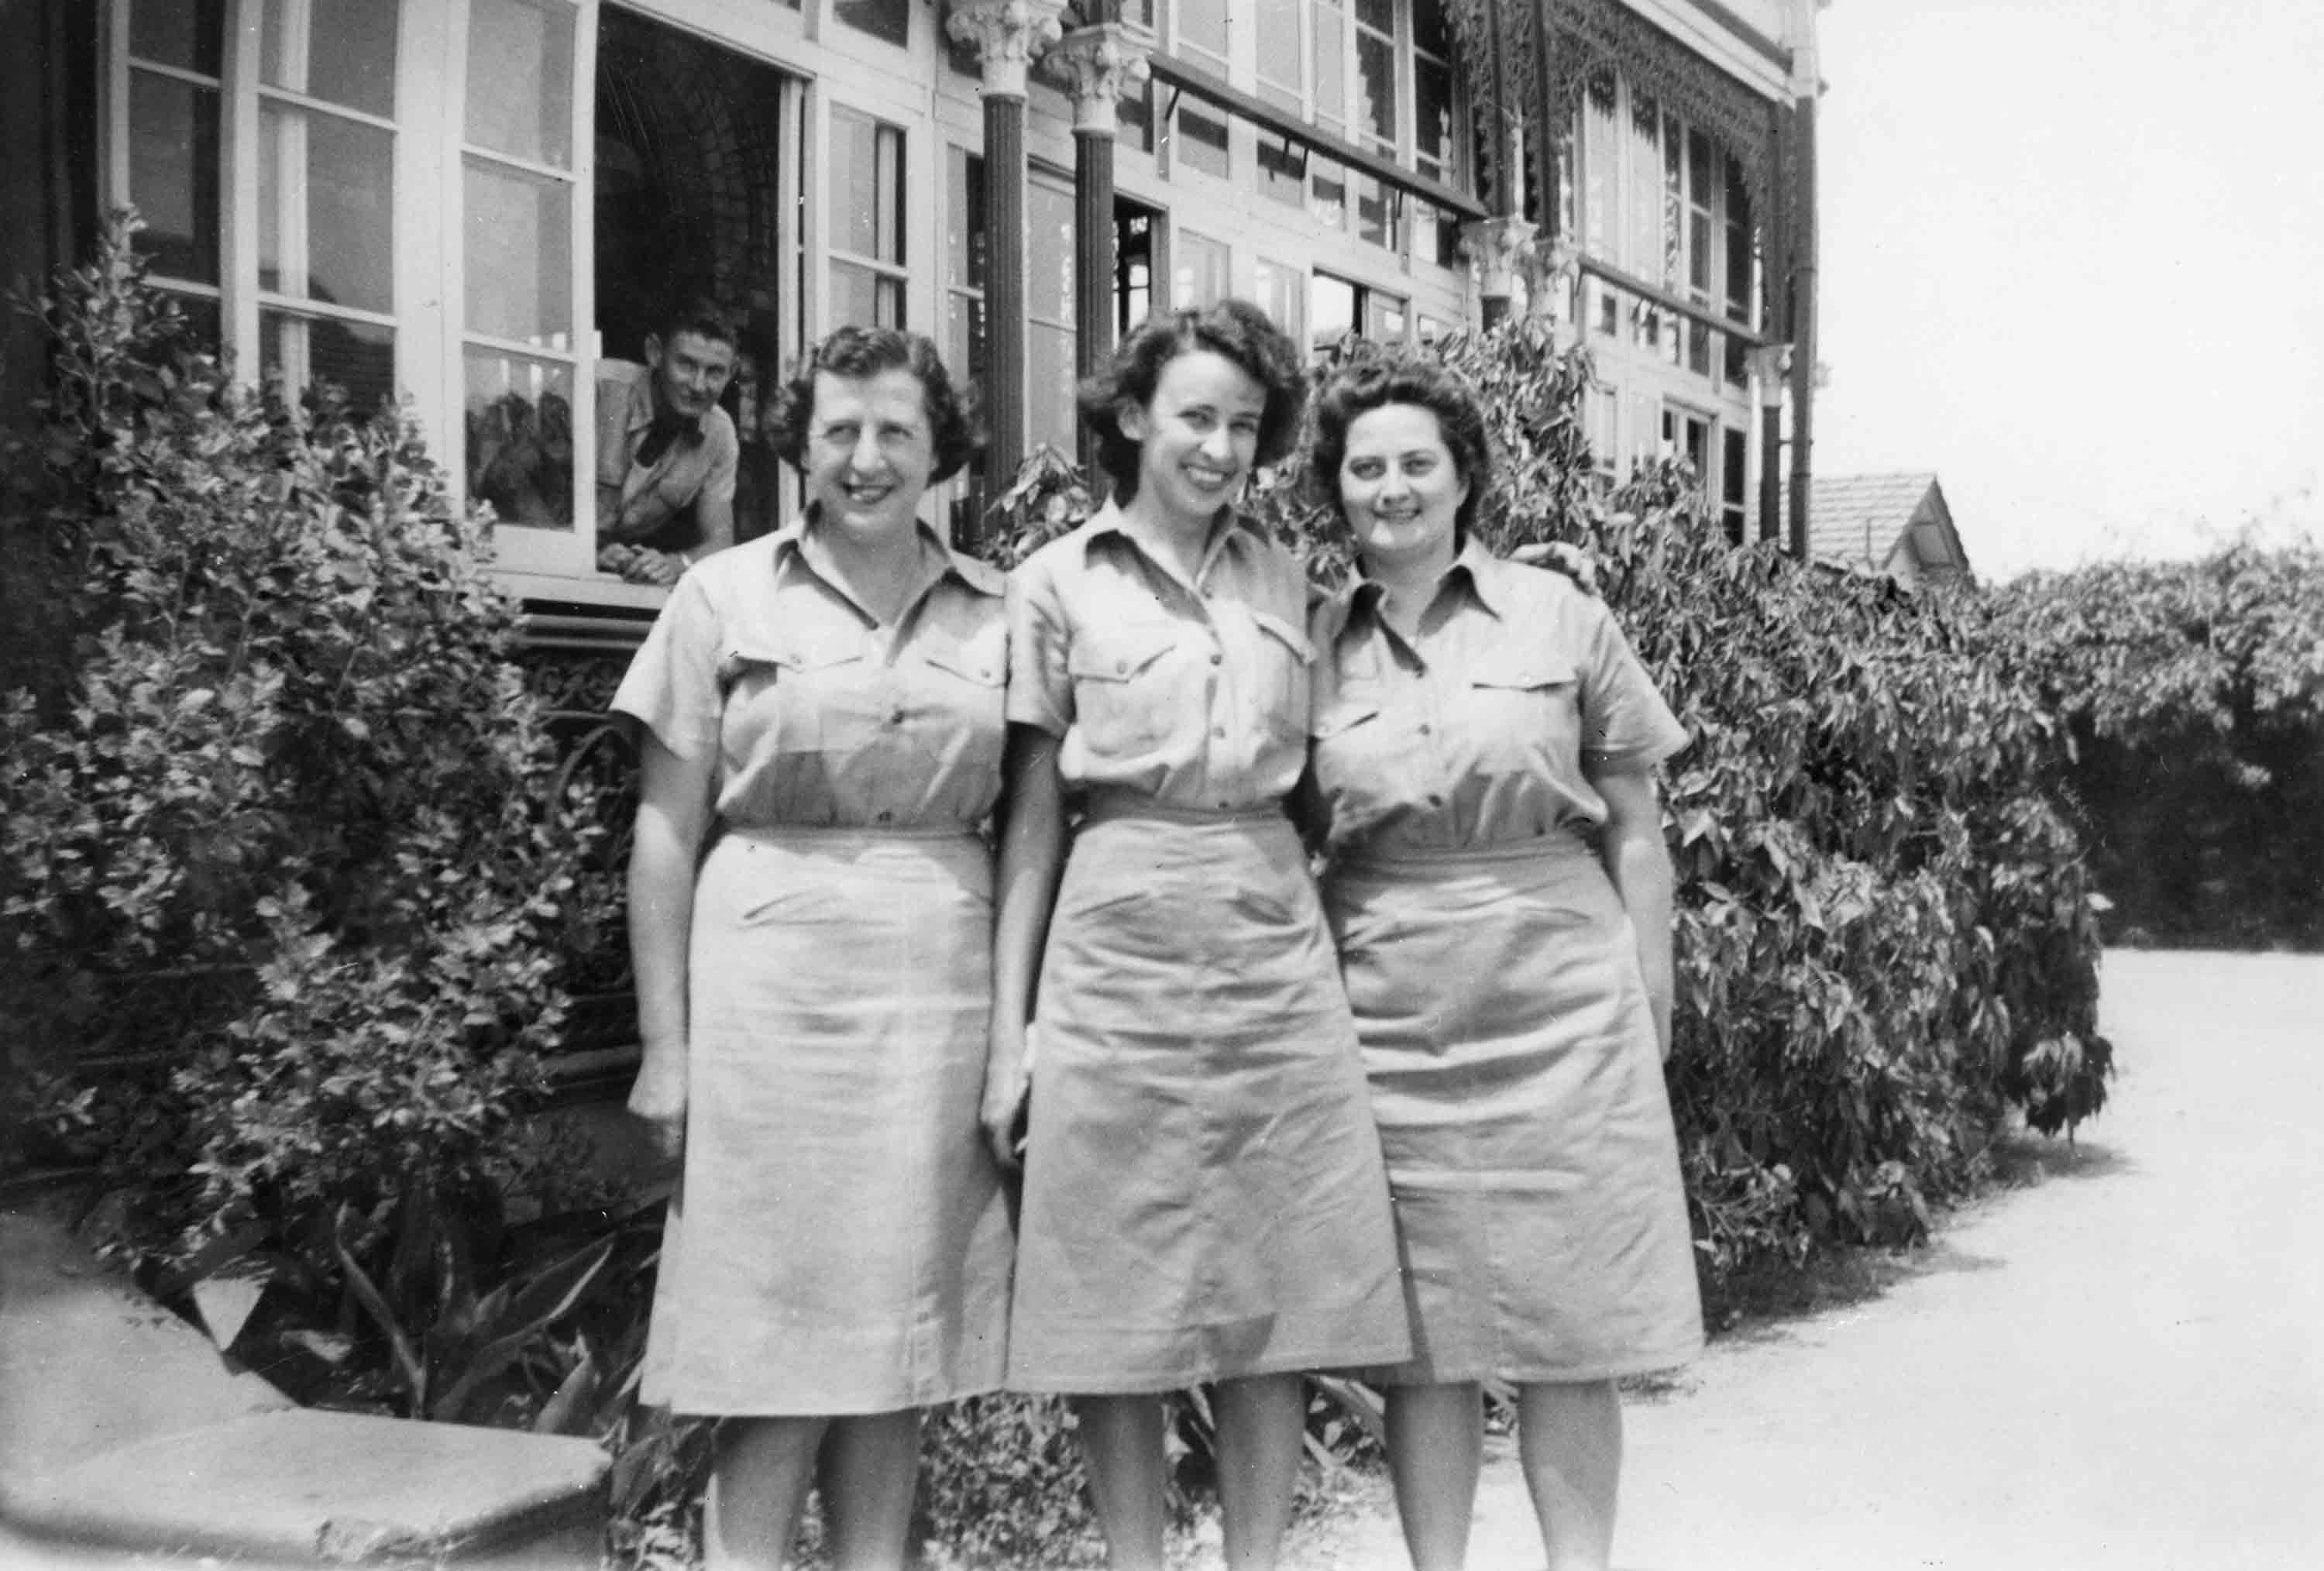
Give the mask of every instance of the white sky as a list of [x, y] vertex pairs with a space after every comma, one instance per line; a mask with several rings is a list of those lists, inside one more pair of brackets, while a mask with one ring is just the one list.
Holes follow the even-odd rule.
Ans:
[[2172, 556], [2197, 552], [2255, 517], [2276, 531], [2324, 534], [2324, 0], [1837, 0], [1819, 19], [1825, 93], [1819, 114], [1821, 360], [1831, 377], [1815, 407], [1817, 473], [1936, 470], [1976, 571], [1986, 581], [2109, 555]]

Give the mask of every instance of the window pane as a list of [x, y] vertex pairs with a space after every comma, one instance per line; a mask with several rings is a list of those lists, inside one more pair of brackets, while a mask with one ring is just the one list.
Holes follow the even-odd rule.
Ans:
[[571, 347], [571, 187], [564, 181], [469, 158], [466, 162], [466, 326], [472, 332], [559, 349]]
[[1347, 195], [1347, 171], [1343, 166], [1319, 156], [1310, 158], [1310, 210], [1314, 217], [1329, 227], [1336, 229], [1344, 226]]
[[1228, 50], [1228, 0], [1178, 0], [1176, 42], [1184, 49], [1213, 56], [1222, 62]]
[[399, 0], [268, 0], [263, 25], [263, 78], [265, 83], [383, 116], [392, 116]]
[[1319, 272], [1312, 276], [1309, 293], [1311, 347], [1319, 350], [1329, 347], [1354, 328], [1358, 305], [1356, 287], [1350, 282]]
[[1261, 259], [1256, 263], [1256, 301], [1295, 344], [1305, 340], [1305, 276], [1303, 270]]
[[1355, 0], [1356, 17], [1360, 26], [1374, 29], [1392, 34], [1394, 28], [1394, 0]]
[[1708, 376], [1711, 370], [1711, 333], [1708, 328], [1700, 323], [1691, 321], [1687, 324], [1688, 340], [1687, 362], [1690, 371]]
[[1690, 130], [1687, 138], [1688, 170], [1688, 199], [1693, 205], [1708, 208], [1714, 200], [1713, 152], [1711, 139], [1702, 130]]
[[1260, 175], [1260, 188], [1268, 197], [1296, 208], [1305, 204], [1305, 181], [1303, 171], [1308, 157], [1305, 151], [1274, 137], [1263, 129], [1257, 134], [1256, 155]]
[[466, 134], [469, 143], [559, 169], [570, 167], [575, 13], [566, 0], [471, 0]]
[[1687, 251], [1689, 289], [1699, 298], [1708, 295], [1711, 280], [1711, 223], [1709, 215], [1700, 211], [1691, 211], [1688, 216]]
[[1611, 77], [1594, 78], [1582, 96], [1582, 108], [1584, 174], [1582, 204], [1582, 246], [1591, 255], [1617, 261], [1616, 236], [1619, 232], [1618, 173], [1619, 144]]
[[1415, 48], [1441, 60], [1449, 60], [1452, 51], [1445, 9], [1440, 0], [1413, 0], [1412, 20]]
[[1116, 139], [1117, 148], [1151, 153], [1154, 146], [1151, 80], [1139, 84], [1121, 98], [1117, 108], [1118, 126]]
[[834, 14], [840, 22], [876, 38], [899, 47], [906, 46], [908, 37], [908, 0], [834, 0]]
[[503, 524], [556, 530], [570, 529], [573, 519], [572, 373], [568, 367], [472, 349], [465, 356], [466, 476], [470, 499], [491, 503]]
[[1037, 181], [1029, 183], [1026, 191], [1028, 241], [1026, 303], [1028, 315], [1067, 325], [1074, 322], [1074, 208], [1073, 193]]
[[1176, 143], [1178, 160], [1185, 166], [1222, 178], [1230, 174], [1229, 129], [1227, 121], [1189, 106], [1181, 106], [1176, 117], [1178, 134]]
[[222, 72], [224, 0], [134, 0], [130, 8], [129, 49], [132, 55], [215, 78]]
[[982, 159], [956, 147], [947, 150], [951, 175], [946, 228], [947, 282], [956, 286], [982, 290], [986, 282], [987, 233]]
[[1643, 279], [1658, 280], [1663, 274], [1660, 111], [1651, 99], [1633, 94], [1628, 135], [1631, 178], [1625, 185], [1629, 205], [1629, 227], [1624, 264]]
[[1452, 145], [1452, 93], [1451, 73], [1446, 67], [1427, 60], [1415, 60], [1415, 121], [1416, 152], [1424, 165], [1434, 165], [1440, 171]]
[[1375, 291], [1367, 295], [1364, 330], [1367, 337], [1380, 343], [1402, 343], [1406, 337], [1407, 319], [1406, 302], [1395, 297], [1385, 295]]
[[830, 268], [831, 326], [857, 325], [903, 327], [903, 282], [855, 263], [834, 262]]
[[831, 157], [829, 161], [831, 242], [835, 248], [892, 263], [902, 263], [902, 133], [843, 106], [833, 106], [830, 118]]
[[1344, 116], [1344, 13], [1334, 0], [1317, 0], [1314, 9], [1313, 54], [1314, 65], [1314, 98], [1318, 120], [1336, 122]]
[[162, 274], [211, 284], [219, 282], [220, 164], [218, 97], [217, 92], [134, 69], [129, 73], [129, 193], [147, 225], [137, 246]]
[[1172, 308], [1203, 307], [1228, 295], [1229, 254], [1225, 245], [1182, 229], [1174, 238]]
[[1077, 418], [1075, 404], [1075, 363], [1076, 334], [1070, 329], [1037, 323], [1028, 325], [1027, 337], [1028, 369], [1027, 408], [1028, 435], [1034, 442], [1047, 442], [1069, 455], [1074, 451]]
[[985, 374], [986, 334], [983, 300], [976, 296], [954, 295], [948, 300], [945, 346], [945, 367], [956, 384], [980, 384]]
[[1357, 226], [1360, 237], [1370, 244], [1391, 249], [1401, 249], [1401, 208], [1388, 190], [1379, 181], [1369, 175], [1359, 173], [1353, 176], [1356, 194]]
[[[391, 235], [392, 138], [386, 131], [328, 116], [263, 104], [260, 111], [260, 286], [286, 294], [384, 313], [392, 311]], [[296, 232], [302, 213], [305, 233]], [[294, 228], [285, 236], [286, 217]]]
[[1397, 134], [1395, 82], [1395, 48], [1388, 39], [1360, 32], [1357, 39], [1357, 60], [1360, 98], [1356, 119], [1360, 129], [1392, 145]]
[[1262, 86], [1262, 96], [1278, 99], [1287, 97], [1286, 107], [1298, 109], [1301, 70], [1300, 0], [1258, 0], [1255, 48], [1258, 78]]
[[270, 310], [261, 314], [262, 365], [268, 373], [281, 372], [288, 386], [296, 392], [330, 384], [345, 393], [349, 411], [368, 416], [394, 394], [394, 345], [392, 328]]

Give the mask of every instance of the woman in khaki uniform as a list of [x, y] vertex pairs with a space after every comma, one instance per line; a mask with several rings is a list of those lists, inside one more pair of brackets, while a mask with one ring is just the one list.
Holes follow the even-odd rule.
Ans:
[[1323, 897], [1339, 942], [1393, 1187], [1415, 1347], [1411, 1360], [1371, 1372], [1387, 1386], [1388, 1451], [1407, 1543], [1419, 1571], [1462, 1565], [1482, 1445], [1481, 1380], [1497, 1376], [1517, 1382], [1523, 1464], [1554, 1571], [1604, 1570], [1609, 1551], [1621, 1447], [1616, 1377], [1683, 1363], [1702, 1340], [1692, 1253], [1661, 1063], [1670, 1039], [1672, 881], [1651, 770], [1687, 741], [1604, 606], [1561, 575], [1490, 559], [1466, 528], [1492, 476], [1482, 417], [1468, 388], [1433, 361], [1388, 353], [1344, 368], [1319, 393], [1313, 472], [1352, 531], [1361, 576], [1317, 610], [1312, 802], [1331, 851]]
[[1011, 581], [1010, 800], [1003, 842], [988, 1133], [1004, 1151], [1024, 1090], [1027, 1021], [1039, 997], [1010, 1370], [1012, 1387], [1074, 1394], [1096, 1502], [1117, 1571], [1148, 1571], [1163, 1561], [1164, 1438], [1158, 1393], [1214, 1380], [1226, 1561], [1238, 1571], [1273, 1566], [1292, 1502], [1304, 1416], [1301, 1370], [1400, 1359], [1407, 1348], [1383, 1173], [1345, 999], [1299, 841], [1282, 808], [1304, 765], [1310, 678], [1301, 571], [1234, 510], [1251, 467], [1285, 451], [1299, 413], [1305, 380], [1294, 348], [1255, 307], [1232, 301], [1149, 319], [1081, 394], [1115, 494], [1090, 522], [1022, 563]]
[[613, 705], [640, 723], [645, 768], [629, 890], [644, 1059], [630, 1104], [685, 1161], [660, 1266], [643, 1377], [645, 1400], [724, 1419], [705, 1532], [711, 1566], [779, 1566], [820, 1454], [835, 1562], [845, 1568], [901, 1566], [916, 1472], [919, 1408], [996, 1389], [1003, 1374], [1011, 1234], [999, 1176], [978, 1127], [991, 1015], [991, 860], [978, 828], [999, 796], [1007, 635], [1001, 576], [954, 555], [915, 514], [923, 492], [974, 452], [973, 430], [928, 341], [892, 330], [842, 328], [779, 397], [779, 449], [805, 474], [810, 504], [803, 524], [706, 559], [679, 580]]

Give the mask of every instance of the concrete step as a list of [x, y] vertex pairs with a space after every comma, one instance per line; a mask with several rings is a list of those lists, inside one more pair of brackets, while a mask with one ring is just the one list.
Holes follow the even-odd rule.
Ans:
[[18, 1201], [0, 1213], [0, 1487], [68, 1466], [124, 1445], [249, 1415], [292, 1409], [290, 1400], [258, 1376], [230, 1371], [208, 1338], [144, 1296], [124, 1274], [101, 1263], [73, 1234], [78, 1197], [54, 1194]]
[[322, 1411], [261, 1413], [206, 1428], [181, 1431], [103, 1454], [23, 1486], [6, 1502], [13, 1527], [32, 1539], [86, 1548], [112, 1548], [162, 1557], [195, 1556], [278, 1566], [456, 1566], [503, 1571], [595, 1571], [601, 1556], [607, 1456], [588, 1440]]

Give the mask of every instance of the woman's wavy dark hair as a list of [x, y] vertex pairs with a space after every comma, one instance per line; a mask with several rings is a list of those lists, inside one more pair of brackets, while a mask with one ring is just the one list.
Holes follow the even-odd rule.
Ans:
[[1081, 382], [1077, 394], [1078, 411], [1096, 439], [1097, 461], [1111, 481], [1116, 500], [1126, 503], [1137, 494], [1139, 443], [1124, 435], [1118, 420], [1124, 402], [1143, 406], [1151, 401], [1166, 366], [1180, 355], [1206, 350], [1221, 355], [1259, 383], [1265, 394], [1255, 462], [1260, 466], [1275, 462], [1291, 449], [1305, 403], [1306, 378], [1299, 353], [1288, 337], [1255, 304], [1230, 298], [1202, 308], [1155, 313], [1123, 339], [1107, 366]]
[[1469, 489], [1455, 515], [1456, 550], [1465, 543], [1475, 515], [1494, 478], [1494, 457], [1480, 406], [1466, 381], [1426, 355], [1399, 347], [1368, 348], [1329, 374], [1316, 395], [1308, 481], [1314, 494], [1346, 522], [1339, 483], [1350, 425], [1360, 415], [1390, 405], [1411, 405], [1433, 412], [1456, 470]]
[[957, 473], [984, 445], [973, 389], [956, 388], [932, 342], [924, 336], [895, 328], [847, 326], [828, 335], [771, 394], [765, 421], [773, 448], [781, 458], [801, 470], [812, 427], [816, 374], [825, 373], [860, 381], [890, 370], [906, 370], [920, 382], [932, 435], [935, 463], [930, 483], [941, 483]]

